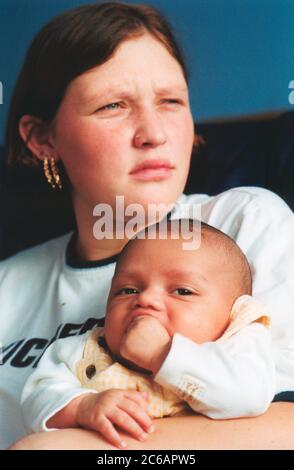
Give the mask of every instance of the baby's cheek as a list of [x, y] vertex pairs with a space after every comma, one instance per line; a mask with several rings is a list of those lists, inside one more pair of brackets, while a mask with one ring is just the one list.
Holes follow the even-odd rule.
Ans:
[[192, 315], [184, 315], [179, 323], [179, 320], [173, 327], [174, 333], [178, 333], [194, 342], [199, 344], [210, 341], [213, 341], [217, 333], [218, 329], [212, 319], [207, 317], [204, 312], [201, 312], [201, 316], [194, 312]]
[[207, 320], [203, 326], [202, 331], [202, 335], [201, 342], [215, 341], [220, 338], [226, 329], [229, 323], [229, 314], [221, 314], [216, 316], [212, 315], [211, 316], [207, 316]]
[[105, 329], [105, 338], [108, 346], [112, 353], [117, 354], [118, 354], [120, 347], [120, 342], [118, 333], [115, 329], [109, 328], [110, 329]]
[[120, 350], [122, 339], [125, 333], [126, 314], [122, 305], [116, 305], [112, 308], [110, 307], [107, 311], [105, 325], [105, 335], [106, 341], [109, 347], [113, 353], [118, 354]]
[[216, 329], [215, 340], [221, 337], [225, 331], [228, 327], [230, 323], [230, 312], [226, 313], [220, 319]]

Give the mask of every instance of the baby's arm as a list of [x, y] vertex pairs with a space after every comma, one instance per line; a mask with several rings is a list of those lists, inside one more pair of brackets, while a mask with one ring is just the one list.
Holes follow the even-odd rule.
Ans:
[[47, 422], [47, 427], [66, 428], [81, 427], [97, 431], [101, 434], [112, 444], [120, 448], [126, 447], [126, 443], [121, 438], [114, 424], [138, 440], [143, 441], [147, 438], [148, 434], [153, 431], [152, 421], [147, 412], [147, 393], [143, 393], [133, 390], [110, 389], [103, 392], [94, 394], [87, 394], [74, 399]]
[[120, 390], [108, 390], [99, 394], [95, 391], [82, 387], [79, 381], [74, 374], [75, 364], [82, 356], [87, 335], [58, 340], [49, 347], [43, 356], [36, 370], [29, 378], [24, 388], [22, 396], [22, 404], [25, 423], [28, 430], [38, 432], [55, 428], [76, 427], [80, 426], [98, 431], [113, 444], [119, 446], [121, 445], [121, 439], [113, 424], [118, 425], [139, 440], [146, 438], [145, 431], [152, 432], [152, 422], [146, 411], [147, 407], [146, 396], [136, 391]]
[[36, 369], [29, 378], [25, 384], [22, 394], [21, 401], [25, 425], [28, 431], [38, 432], [41, 431], [48, 431], [47, 421], [76, 397], [86, 393], [91, 393], [91, 390], [83, 388], [74, 373], [75, 364], [82, 356], [85, 342], [89, 333], [84, 334], [86, 335], [66, 338], [55, 341], [44, 353]]
[[199, 345], [178, 334], [174, 335], [171, 349], [155, 378], [157, 382], [173, 391], [187, 402], [191, 408], [200, 413], [215, 419], [223, 419], [247, 416], [255, 416], [264, 412], [271, 402], [275, 394], [276, 378], [271, 338], [267, 329], [258, 323], [252, 323], [225, 341], [204, 343]]

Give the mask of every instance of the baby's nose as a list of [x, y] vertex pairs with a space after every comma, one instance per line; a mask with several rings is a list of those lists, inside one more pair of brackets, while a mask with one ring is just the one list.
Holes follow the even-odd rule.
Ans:
[[135, 307], [138, 308], [138, 307], [147, 309], [162, 310], [164, 307], [163, 297], [160, 293], [150, 289], [148, 289], [141, 291], [136, 297], [135, 303]]

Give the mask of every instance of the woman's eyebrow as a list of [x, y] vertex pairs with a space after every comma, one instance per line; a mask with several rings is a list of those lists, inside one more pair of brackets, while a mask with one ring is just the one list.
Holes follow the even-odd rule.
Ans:
[[[109, 95], [116, 95], [124, 99], [134, 99], [134, 93], [129, 89], [121, 89], [118, 87], [110, 87], [102, 91], [104, 92], [98, 92], [91, 95], [85, 96], [82, 99], [84, 103], [88, 104], [92, 103], [98, 99], [107, 97]], [[188, 90], [186, 86], [172, 85], [170, 86], [157, 88], [154, 90], [156, 95], [161, 96], [167, 95], [173, 93], [187, 93]]]
[[108, 88], [102, 92], [98, 92], [93, 94], [93, 95], [84, 96], [82, 99], [84, 103], [89, 104], [90, 104], [98, 100], [103, 98], [103, 99], [107, 98], [107, 96], [111, 95], [115, 95], [120, 97], [123, 98], [132, 98], [132, 95], [130, 91], [124, 90], [120, 90], [116, 88]]
[[155, 93], [158, 95], [166, 95], [172, 93], [178, 92], [183, 93], [187, 93], [188, 89], [187, 87], [183, 86], [176, 85], [172, 85], [170, 86], [163, 87], [157, 88], [155, 89]]

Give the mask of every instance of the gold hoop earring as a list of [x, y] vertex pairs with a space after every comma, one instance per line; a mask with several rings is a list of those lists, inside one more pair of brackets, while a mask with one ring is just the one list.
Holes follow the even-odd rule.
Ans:
[[52, 189], [54, 189], [57, 187], [62, 190], [62, 182], [57, 168], [55, 163], [55, 159], [53, 158], [47, 159], [49, 158], [44, 158], [43, 161], [43, 168], [45, 176]]

